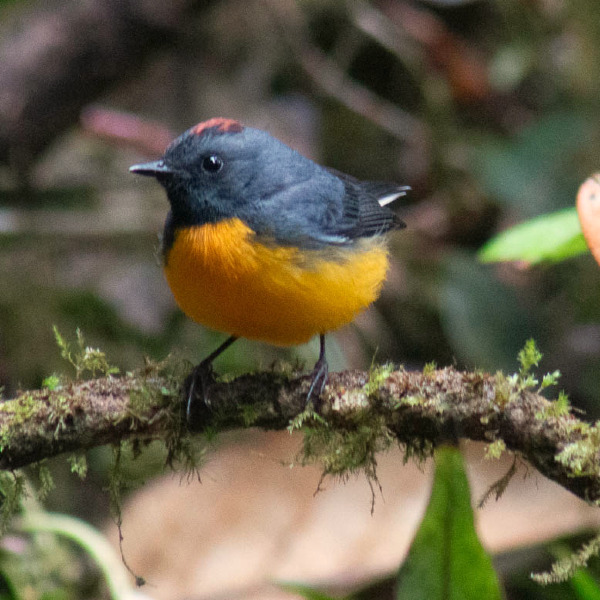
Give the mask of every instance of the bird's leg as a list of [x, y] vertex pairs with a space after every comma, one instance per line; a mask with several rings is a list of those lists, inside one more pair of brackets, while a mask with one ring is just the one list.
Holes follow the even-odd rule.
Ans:
[[319, 357], [312, 372], [312, 381], [306, 399], [306, 405], [307, 407], [313, 395], [317, 398], [321, 395], [327, 382], [328, 376], [328, 365], [325, 353], [325, 334], [320, 334], [320, 350]]
[[223, 352], [238, 339], [236, 336], [230, 336], [217, 348], [194, 368], [186, 380], [185, 387], [187, 394], [186, 419], [189, 427], [193, 430], [194, 418], [198, 412], [197, 405], [197, 401], [199, 397], [205, 405], [209, 404], [206, 392], [208, 385], [214, 381], [214, 377], [212, 365], [213, 361]]

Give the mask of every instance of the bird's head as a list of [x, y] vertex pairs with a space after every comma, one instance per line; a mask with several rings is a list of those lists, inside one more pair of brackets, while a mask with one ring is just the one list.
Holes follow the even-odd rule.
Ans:
[[193, 225], [239, 216], [249, 207], [255, 207], [274, 193], [311, 177], [316, 165], [274, 138], [264, 131], [242, 126], [239, 122], [230, 119], [214, 118], [199, 124], [185, 132], [171, 143], [162, 158], [156, 161], [132, 166], [129, 171], [137, 174], [155, 177], [166, 190], [171, 206], [173, 218], [178, 224]]

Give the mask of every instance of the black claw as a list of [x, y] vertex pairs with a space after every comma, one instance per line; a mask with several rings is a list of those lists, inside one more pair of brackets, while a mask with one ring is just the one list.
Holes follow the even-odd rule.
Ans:
[[[320, 352], [319, 357], [314, 367], [312, 374], [312, 381], [306, 399], [305, 406], [306, 408], [312, 399], [318, 400], [326, 385], [328, 378], [328, 365], [325, 353], [325, 339], [324, 335], [320, 335]], [[317, 408], [316, 404], [313, 400], [316, 409]]]
[[[188, 427], [192, 431], [202, 430], [203, 416], [210, 407], [210, 402], [207, 392], [210, 387], [215, 381], [214, 373], [212, 365], [213, 361], [238, 338], [231, 336], [212, 353], [195, 367], [187, 378], [184, 384], [186, 403], [185, 417]], [[325, 336], [320, 334], [320, 353], [311, 375], [311, 384], [305, 402], [305, 409], [312, 400], [314, 406], [318, 409], [317, 402], [327, 383], [328, 377], [328, 365], [325, 353]]]
[[193, 431], [201, 429], [203, 420], [202, 416], [210, 406], [210, 401], [207, 394], [207, 390], [215, 381], [214, 372], [212, 364], [215, 358], [225, 350], [238, 338], [231, 336], [206, 358], [197, 365], [186, 379], [184, 386], [186, 401], [186, 421], [189, 429]]
[[186, 392], [186, 421], [190, 430], [195, 430], [201, 425], [203, 409], [210, 407], [207, 391], [211, 384], [215, 382], [214, 372], [212, 366], [212, 362], [201, 361], [192, 371], [185, 381], [184, 388]]

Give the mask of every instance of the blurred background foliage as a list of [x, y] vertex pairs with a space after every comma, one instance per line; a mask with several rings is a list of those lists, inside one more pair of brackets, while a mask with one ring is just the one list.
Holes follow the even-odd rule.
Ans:
[[[231, 117], [265, 129], [320, 162], [363, 178], [393, 180], [413, 187], [412, 194], [395, 209], [409, 226], [392, 239], [393, 267], [379, 303], [330, 340], [333, 368], [362, 367], [389, 359], [415, 369], [430, 361], [467, 368], [514, 370], [518, 350], [533, 336], [544, 354], [543, 370], [563, 372], [561, 383], [575, 405], [597, 418], [600, 375], [600, 269], [588, 254], [563, 263], [529, 268], [524, 264], [481, 265], [475, 253], [493, 234], [525, 219], [573, 205], [578, 185], [597, 168], [600, 136], [600, 4], [595, 0], [241, 0], [154, 2], [13, 1], [0, 3], [0, 344], [0, 380], [7, 398], [19, 388], [37, 387], [53, 371], [64, 371], [52, 334], [52, 324], [65, 333], [81, 327], [89, 344], [101, 347], [123, 371], [141, 366], [145, 356], [160, 360], [173, 350], [195, 363], [221, 338], [186, 320], [175, 306], [161, 273], [155, 250], [168, 205], [159, 186], [128, 175], [128, 165], [159, 155], [168, 138], [213, 115]], [[297, 356], [310, 362], [316, 355], [316, 345], [286, 351], [244, 341], [220, 358], [219, 369], [237, 372]], [[54, 492], [49, 504], [73, 503], [72, 509], [99, 524], [102, 517], [94, 502], [77, 503], [78, 494]], [[97, 57], [93, 23], [114, 26], [114, 39]], [[100, 450], [91, 457], [91, 480], [102, 480], [107, 458]], [[88, 31], [75, 28], [87, 19], [93, 24]]]

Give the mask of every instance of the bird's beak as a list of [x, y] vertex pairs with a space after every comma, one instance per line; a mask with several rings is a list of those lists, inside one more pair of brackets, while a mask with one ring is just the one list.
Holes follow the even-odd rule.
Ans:
[[147, 176], [152, 176], [156, 177], [164, 174], [165, 175], [173, 173], [173, 170], [165, 164], [163, 160], [159, 160], [151, 162], [133, 165], [128, 169], [132, 173]]

